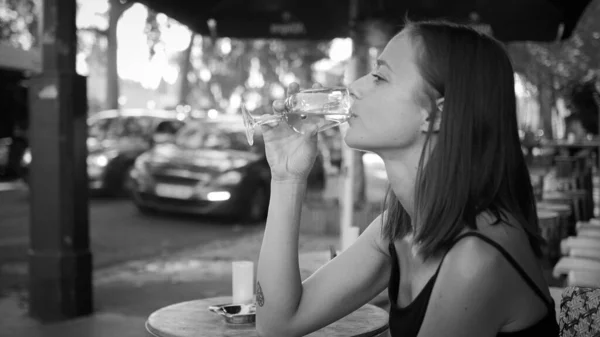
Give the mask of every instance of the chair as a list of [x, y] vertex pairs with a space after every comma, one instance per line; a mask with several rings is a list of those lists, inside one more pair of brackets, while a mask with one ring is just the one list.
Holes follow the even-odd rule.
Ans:
[[544, 171], [539, 171], [539, 170], [535, 172], [531, 170], [530, 171], [530, 178], [532, 185], [532, 186], [536, 200], [542, 200], [542, 196], [543, 196], [545, 176], [548, 173]]
[[567, 286], [587, 287], [598, 288], [600, 285], [600, 273], [591, 271], [570, 271], [567, 276]]
[[600, 239], [592, 237], [580, 236], [571, 236], [566, 238], [561, 241], [561, 249], [562, 255], [568, 255], [569, 249], [574, 248], [579, 248], [583, 247], [590, 248], [600, 247]]
[[559, 213], [538, 208], [537, 211], [541, 235], [547, 242], [547, 246], [542, 247], [544, 256], [551, 265], [560, 257], [560, 250], [561, 234]]
[[569, 230], [573, 228], [574, 219], [573, 214], [572, 207], [568, 205], [562, 204], [556, 204], [540, 201], [536, 203], [538, 212], [542, 210], [550, 211], [558, 213], [559, 217], [559, 224], [560, 230], [558, 235], [560, 240], [566, 238], [570, 235]]
[[588, 216], [589, 212], [586, 206], [585, 199], [585, 190], [570, 190], [568, 191], [552, 191], [544, 192], [542, 200], [547, 203], [560, 204], [566, 204], [571, 206], [574, 212], [574, 216], [576, 221], [582, 221], [588, 219], [592, 216]]
[[589, 219], [591, 220], [587, 222], [583, 221], [580, 221], [576, 223], [576, 228], [577, 232], [579, 229], [592, 229], [596, 228], [596, 229], [600, 230], [600, 224], [597, 219]]
[[584, 227], [582, 226], [581, 228], [577, 230], [577, 236], [580, 237], [596, 238], [600, 240], [600, 227], [596, 226], [596, 228], [592, 227]]
[[570, 251], [569, 256], [572, 257], [588, 259], [599, 261], [600, 261], [600, 247], [596, 247], [592, 248], [574, 248], [570, 249]]
[[578, 287], [566, 287], [562, 293], [560, 304], [560, 310], [558, 322], [559, 324], [560, 337], [596, 337], [600, 332], [600, 288]]
[[563, 275], [567, 275], [567, 286], [591, 286], [600, 288], [600, 260], [596, 260], [583, 257], [566, 256], [560, 259], [553, 269], [553, 277], [558, 278]]

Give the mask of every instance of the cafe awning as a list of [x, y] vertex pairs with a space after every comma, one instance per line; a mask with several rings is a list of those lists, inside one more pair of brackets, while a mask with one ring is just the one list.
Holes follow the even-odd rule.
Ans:
[[[350, 0], [204, 0], [200, 1], [180, 0], [136, 0], [187, 25], [199, 34], [221, 37], [244, 38], [270, 38], [322, 40], [349, 36], [351, 28], [349, 17]], [[359, 0], [359, 19], [374, 18], [384, 19], [400, 28], [406, 16], [412, 20], [439, 18], [471, 24], [489, 32], [502, 41], [553, 41], [570, 37], [581, 15], [591, 0], [379, 0]]]
[[349, 1], [345, 0], [208, 0], [199, 1], [178, 0], [141, 0], [138, 1], [179, 21], [201, 35], [238, 38], [271, 38], [294, 39], [326, 40], [349, 35], [348, 23]]

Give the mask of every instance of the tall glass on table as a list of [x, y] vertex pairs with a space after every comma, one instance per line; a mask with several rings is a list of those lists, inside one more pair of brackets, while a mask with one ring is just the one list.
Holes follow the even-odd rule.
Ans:
[[307, 125], [314, 125], [318, 127], [318, 132], [323, 131], [341, 124], [347, 121], [352, 117], [351, 109], [352, 99], [347, 88], [339, 87], [341, 88], [333, 88], [311, 89], [301, 91], [288, 97], [285, 101], [285, 111], [280, 115], [260, 114], [258, 110], [250, 111], [246, 108], [245, 103], [241, 105], [243, 119], [246, 129], [247, 139], [250, 145], [253, 145], [254, 129], [258, 126], [276, 121], [284, 120], [293, 130], [299, 133], [303, 133]]

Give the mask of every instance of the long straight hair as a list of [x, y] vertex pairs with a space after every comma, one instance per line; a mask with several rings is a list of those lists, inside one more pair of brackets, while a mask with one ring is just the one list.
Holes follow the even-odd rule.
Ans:
[[419, 254], [424, 260], [445, 253], [459, 233], [465, 228], [476, 229], [476, 218], [480, 213], [488, 211], [501, 221], [514, 226], [508, 214], [524, 228], [536, 256], [541, 257], [541, 246], [544, 242], [540, 235], [534, 195], [518, 135], [513, 68], [510, 59], [501, 43], [466, 26], [441, 21], [407, 22], [404, 28], [417, 52], [415, 59], [423, 80], [423, 93], [428, 99], [432, 107], [430, 119], [434, 121], [441, 116], [435, 106], [435, 96], [444, 97], [444, 103], [436, 145], [431, 142], [434, 122], [430, 123], [419, 165], [415, 189], [414, 220], [409, 215], [389, 188], [386, 197], [384, 207], [386, 211], [383, 234], [390, 241], [412, 234]]

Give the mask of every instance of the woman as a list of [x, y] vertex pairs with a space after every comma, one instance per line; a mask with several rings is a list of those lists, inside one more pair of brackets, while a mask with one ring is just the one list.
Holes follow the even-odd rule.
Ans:
[[[325, 326], [357, 309], [388, 287], [390, 298], [390, 331], [392, 336], [558, 336], [553, 304], [538, 261], [541, 243], [533, 193], [518, 138], [513, 71], [511, 63], [501, 44], [467, 27], [440, 22], [410, 23], [387, 44], [373, 72], [352, 83], [350, 90], [355, 99], [345, 141], [352, 148], [377, 153], [384, 161], [390, 184], [385, 213], [374, 220], [353, 245], [301, 283], [298, 262], [299, 220], [307, 176], [317, 151], [315, 135], [298, 135], [284, 125], [264, 127], [265, 146], [272, 172], [271, 201], [257, 271], [257, 330], [261, 336], [302, 336]], [[282, 102], [274, 102], [274, 109], [277, 114], [284, 108]]]

